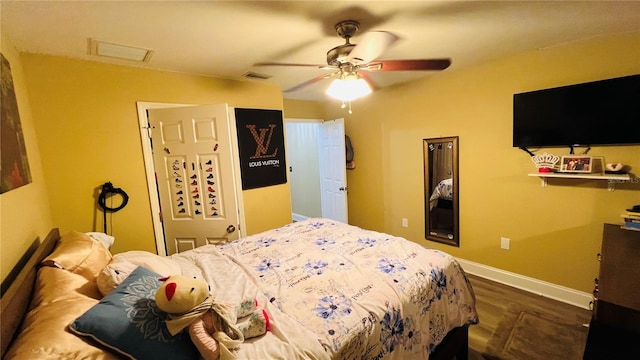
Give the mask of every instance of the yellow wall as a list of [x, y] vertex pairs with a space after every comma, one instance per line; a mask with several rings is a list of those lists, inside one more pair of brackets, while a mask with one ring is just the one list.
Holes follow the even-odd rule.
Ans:
[[36, 238], [44, 239], [53, 224], [49, 207], [49, 202], [44, 179], [39, 148], [36, 140], [30, 104], [27, 94], [22, 63], [19, 54], [3, 32], [1, 42], [1, 51], [10, 64], [14, 87], [16, 95], [21, 123], [32, 180], [30, 184], [17, 188], [0, 195], [0, 276], [3, 280], [18, 261], [22, 255]]
[[252, 234], [271, 229], [292, 222], [292, 214], [289, 183], [284, 185], [270, 186], [268, 190], [260, 189], [256, 189], [243, 191], [244, 202], [245, 206], [244, 212], [247, 219], [247, 234]]
[[[602, 228], [604, 222], [621, 223], [620, 214], [631, 205], [640, 203], [640, 183], [620, 184], [613, 193], [606, 190], [606, 182], [561, 179], [542, 189], [539, 179], [526, 175], [536, 171], [528, 155], [512, 146], [512, 95], [519, 92], [640, 73], [640, 33], [596, 38], [523, 54], [467, 68], [451, 68], [422, 81], [379, 91], [354, 103], [354, 115], [347, 115], [336, 102], [325, 104], [328, 118], [345, 117], [346, 130], [356, 149], [357, 169], [348, 172], [349, 200], [349, 223], [405, 237], [424, 245], [444, 250], [461, 258], [586, 292], [591, 292], [598, 267], [596, 256], [601, 245]], [[460, 158], [460, 216], [461, 246], [457, 248], [424, 240], [424, 207], [422, 138], [459, 136]], [[640, 146], [593, 147], [589, 155], [603, 155], [606, 160], [630, 164], [636, 174], [640, 173]], [[511, 250], [500, 250], [500, 237], [511, 237]], [[568, 155], [568, 148], [544, 149], [558, 155]], [[409, 219], [409, 228], [401, 227], [402, 217]]]
[[287, 118], [314, 119], [326, 119], [323, 105], [319, 102], [311, 101], [307, 101], [284, 99], [284, 117]]
[[[26, 82], [33, 113], [33, 120], [39, 143], [54, 224], [60, 227], [63, 233], [71, 230], [88, 231], [102, 231], [102, 213], [96, 209], [96, 197], [102, 184], [109, 181], [126, 191], [130, 197], [128, 205], [122, 210], [113, 214], [108, 222], [114, 228], [107, 231], [116, 237], [113, 253], [136, 249], [156, 252], [136, 107], [136, 101], [194, 104], [226, 103], [233, 107], [282, 109], [282, 95], [277, 87], [264, 83], [226, 80], [83, 61], [58, 57], [30, 54], [22, 54]], [[288, 184], [245, 191], [244, 200], [248, 234], [291, 222], [291, 210]]]

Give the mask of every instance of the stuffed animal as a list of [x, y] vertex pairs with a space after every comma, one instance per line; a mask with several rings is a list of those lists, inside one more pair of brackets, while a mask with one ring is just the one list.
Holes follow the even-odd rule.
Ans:
[[159, 309], [169, 314], [170, 320], [166, 321], [167, 328], [173, 336], [188, 327], [191, 339], [205, 360], [218, 360], [234, 359], [237, 357], [230, 351], [238, 348], [245, 339], [261, 336], [269, 330], [269, 317], [264, 309], [260, 309], [256, 299], [246, 299], [236, 306], [224, 303], [218, 302], [211, 296], [209, 286], [205, 281], [182, 275], [173, 275], [159, 280], [163, 283], [156, 293], [155, 300]]

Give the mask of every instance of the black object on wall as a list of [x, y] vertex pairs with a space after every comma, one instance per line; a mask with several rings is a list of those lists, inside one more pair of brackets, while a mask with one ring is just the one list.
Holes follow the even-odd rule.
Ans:
[[[111, 182], [107, 182], [102, 185], [101, 192], [98, 198], [98, 204], [103, 210], [103, 221], [104, 233], [107, 233], [107, 212], [116, 212], [124, 208], [128, 204], [129, 198], [128, 194], [120, 188], [115, 188]], [[118, 206], [107, 205], [107, 199], [113, 201], [114, 194], [120, 196], [122, 202]]]
[[250, 109], [236, 108], [235, 112], [242, 183], [242, 190], [265, 187], [280, 184], [287, 183], [283, 123], [283, 116], [282, 111], [278, 110]]
[[623, 77], [521, 93], [513, 95], [513, 147], [551, 147], [607, 145], [623, 145], [640, 144], [640, 74]]

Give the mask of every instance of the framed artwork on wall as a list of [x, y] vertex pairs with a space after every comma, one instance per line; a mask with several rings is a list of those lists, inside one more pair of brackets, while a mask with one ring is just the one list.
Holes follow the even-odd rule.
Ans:
[[235, 108], [235, 113], [240, 163], [242, 189], [245, 190], [287, 183], [283, 119], [282, 110], [251, 109]]
[[12, 76], [10, 64], [3, 54], [0, 54], [1, 60], [1, 85], [0, 108], [0, 133], [1, 137], [0, 154], [0, 193], [4, 193], [16, 188], [29, 184], [32, 181], [30, 171], [23, 134]]

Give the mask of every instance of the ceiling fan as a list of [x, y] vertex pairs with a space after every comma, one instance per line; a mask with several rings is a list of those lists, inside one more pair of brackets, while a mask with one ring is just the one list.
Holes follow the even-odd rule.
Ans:
[[292, 92], [325, 79], [334, 77], [340, 79], [354, 78], [367, 80], [370, 84], [371, 82], [365, 72], [388, 71], [429, 70], [434, 71], [444, 70], [451, 64], [451, 60], [447, 58], [437, 59], [393, 60], [378, 60], [377, 58], [381, 55], [399, 39], [396, 35], [386, 31], [371, 31], [364, 34], [358, 44], [353, 44], [349, 41], [358, 30], [360, 25], [356, 20], [345, 20], [336, 24], [335, 28], [338, 35], [345, 40], [345, 44], [337, 46], [327, 52], [327, 65], [267, 62], [257, 63], [253, 66], [284, 66], [315, 67], [325, 70], [335, 70], [331, 73], [321, 75], [285, 90], [283, 92]]

